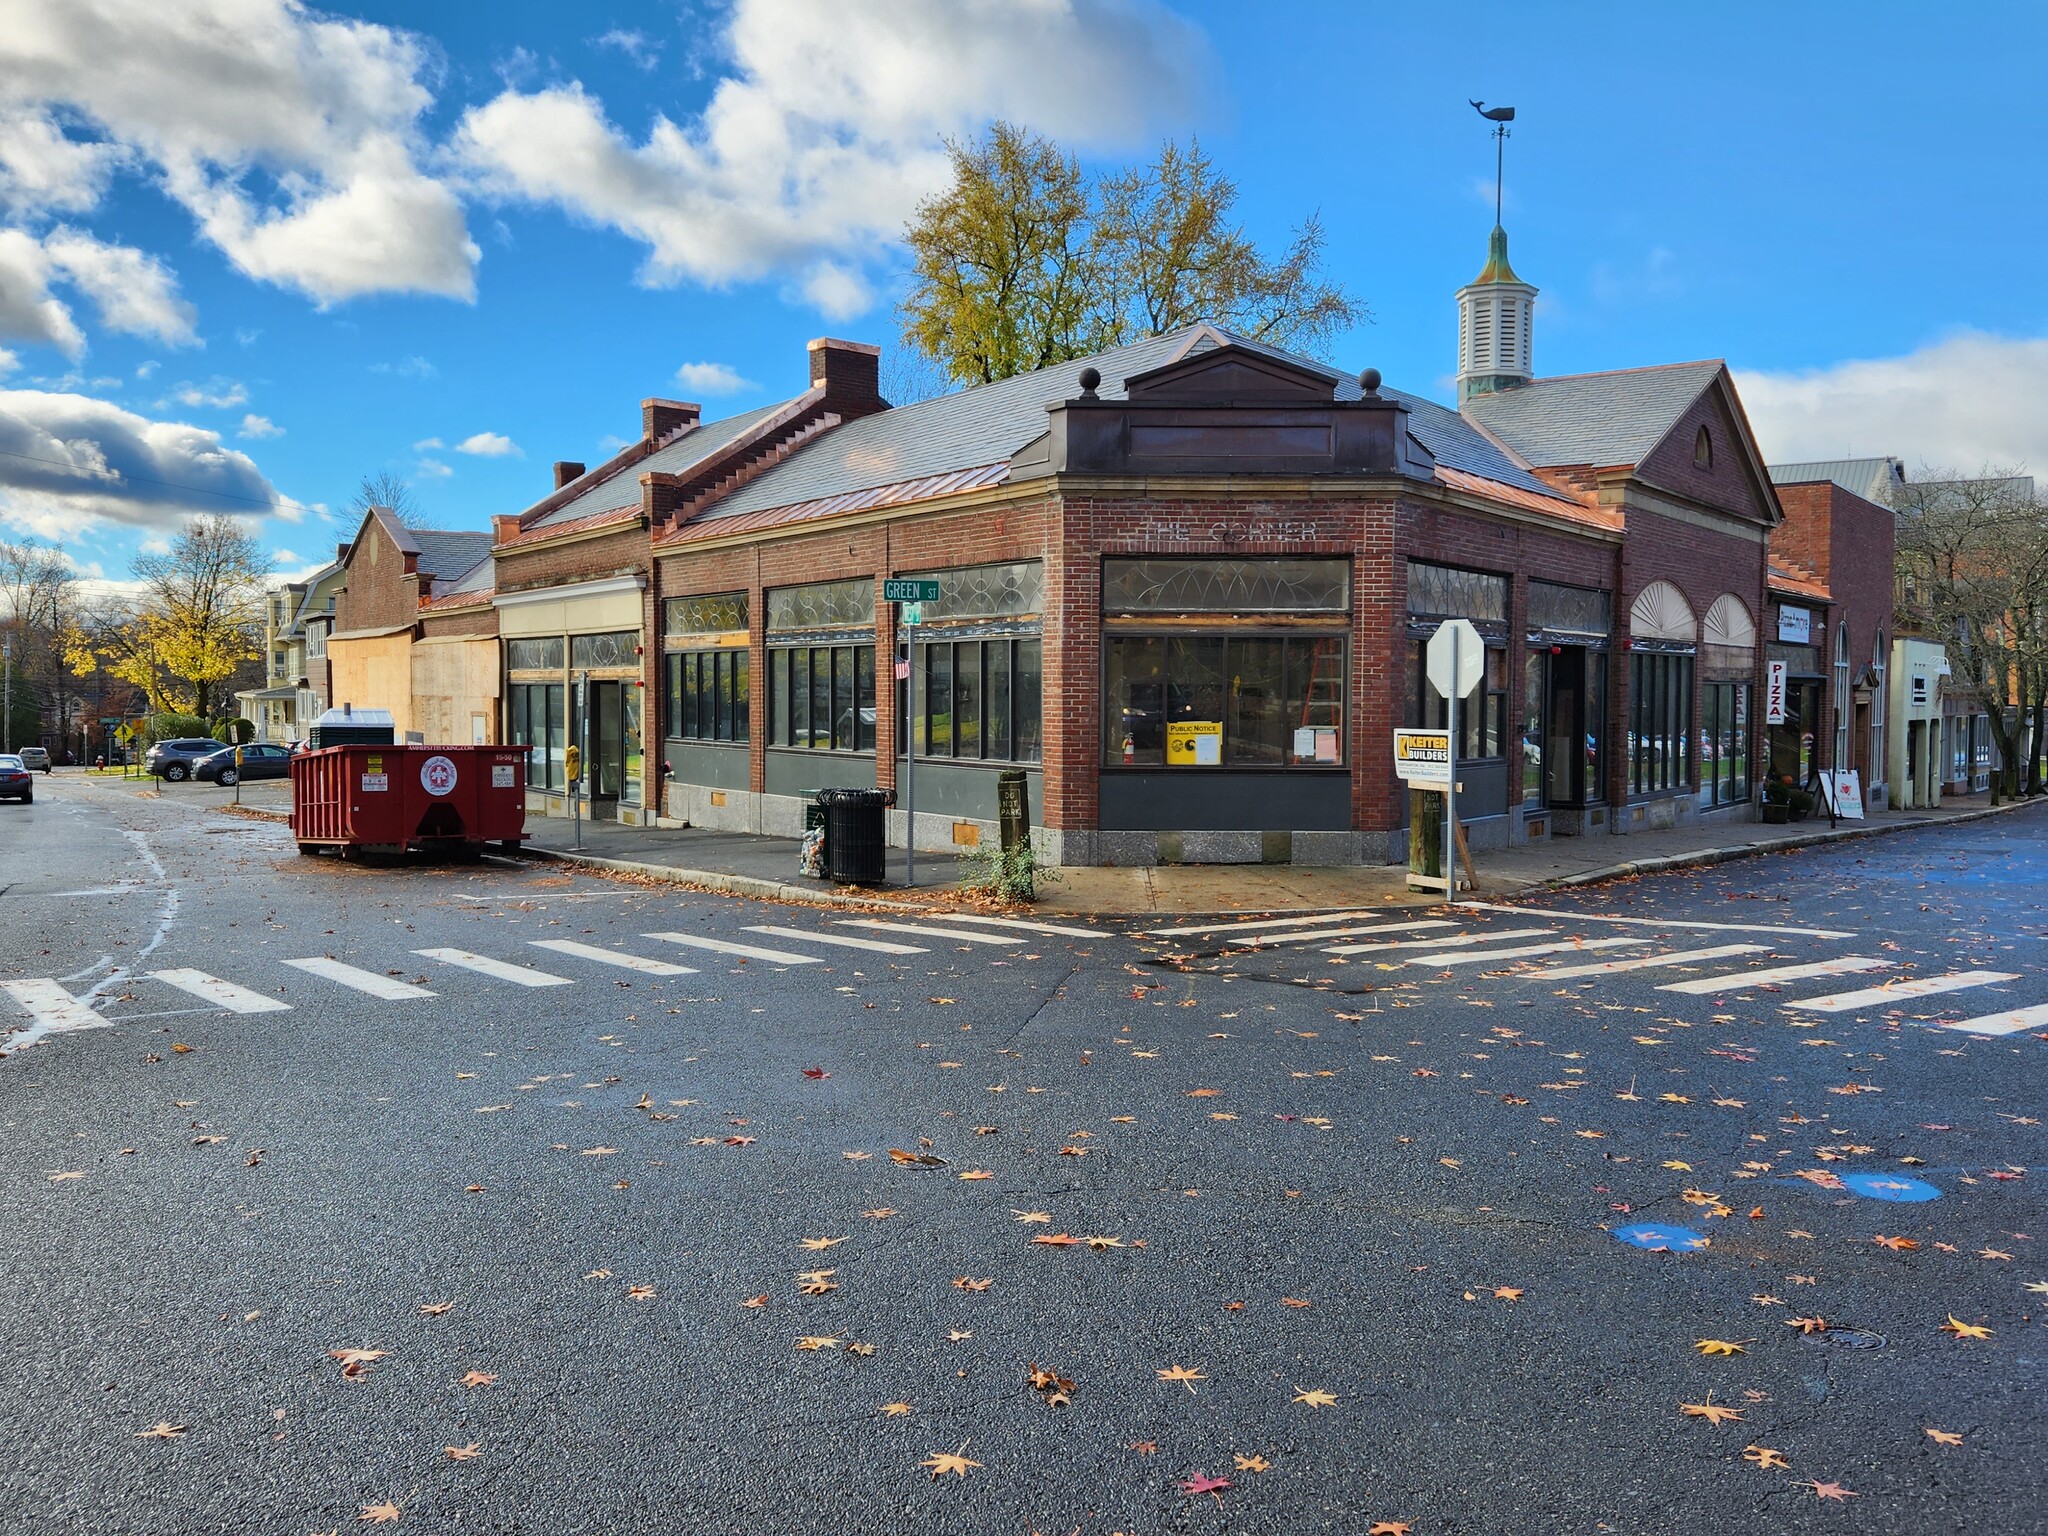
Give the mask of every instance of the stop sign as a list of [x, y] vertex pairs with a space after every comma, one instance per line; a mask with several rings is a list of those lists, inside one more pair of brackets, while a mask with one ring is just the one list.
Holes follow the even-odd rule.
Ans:
[[1481, 680], [1484, 666], [1484, 641], [1474, 626], [1466, 619], [1452, 619], [1441, 624], [1428, 642], [1426, 654], [1427, 679], [1442, 697], [1461, 699], [1472, 692]]

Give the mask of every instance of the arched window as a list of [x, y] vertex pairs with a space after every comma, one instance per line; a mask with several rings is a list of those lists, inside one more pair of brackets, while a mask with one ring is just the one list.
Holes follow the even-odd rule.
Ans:
[[1644, 588], [1632, 604], [1630, 616], [1631, 686], [1629, 706], [1628, 783], [1631, 795], [1641, 796], [1685, 790], [1691, 786], [1694, 662], [1698, 627], [1690, 603], [1676, 586], [1659, 580]]
[[1711, 470], [1713, 462], [1713, 447], [1711, 433], [1707, 426], [1701, 425], [1696, 435], [1693, 455], [1695, 467], [1704, 470]]

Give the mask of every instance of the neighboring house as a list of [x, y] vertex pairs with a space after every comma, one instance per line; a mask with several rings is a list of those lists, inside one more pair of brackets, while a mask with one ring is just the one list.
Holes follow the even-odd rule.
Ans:
[[494, 638], [488, 642], [489, 660], [434, 652], [416, 677], [416, 641], [449, 639], [475, 623], [458, 602], [436, 610], [435, 600], [489, 588], [490, 534], [410, 528], [387, 508], [368, 510], [342, 564], [333, 629], [325, 642], [332, 671], [330, 704], [390, 710], [400, 739], [469, 742], [476, 739], [473, 716], [483, 715], [487, 740], [498, 709]]
[[236, 692], [241, 714], [255, 725], [257, 741], [276, 743], [296, 742], [326, 706], [329, 673], [325, 647], [347, 548], [335, 560], [302, 581], [285, 583], [272, 588], [266, 596], [263, 687]]
[[1891, 716], [1895, 723], [1890, 744], [1888, 769], [1890, 804], [1897, 809], [1924, 808], [1938, 804], [1943, 794], [1943, 780], [1947, 757], [1944, 743], [1943, 702], [1950, 670], [1943, 647], [1933, 640], [1906, 634], [1894, 641], [1891, 686]]

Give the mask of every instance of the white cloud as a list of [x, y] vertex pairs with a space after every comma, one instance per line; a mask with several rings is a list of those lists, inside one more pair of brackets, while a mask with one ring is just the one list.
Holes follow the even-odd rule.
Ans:
[[281, 565], [296, 565], [302, 563], [303, 557], [290, 550], [272, 550], [272, 561]]
[[52, 345], [74, 359], [83, 354], [86, 339], [73, 320], [68, 306], [50, 294], [51, 264], [47, 253], [34, 237], [20, 230], [0, 229], [0, 338]]
[[430, 361], [418, 355], [410, 355], [397, 363], [381, 362], [370, 365], [370, 372], [422, 379], [435, 377], [438, 371]]
[[[640, 143], [609, 119], [602, 103], [576, 83], [529, 92], [512, 88], [465, 114], [453, 146], [487, 193], [560, 207], [578, 217], [619, 230], [649, 247], [640, 280], [653, 286], [695, 281], [716, 284], [779, 273], [796, 277], [805, 297], [840, 318], [873, 300], [847, 253], [874, 254], [896, 235], [920, 198], [942, 186], [948, 171], [942, 140], [1002, 116], [1081, 145], [1132, 141], [1187, 105], [1207, 67], [1206, 49], [1197, 30], [1149, 0], [737, 0], [724, 39], [732, 69], [699, 117], [682, 124], [658, 114]], [[1026, 60], [1058, 60], [1056, 68], [1019, 67]]]
[[59, 541], [76, 535], [82, 525], [113, 523], [162, 532], [194, 513], [258, 514], [280, 501], [276, 491], [249, 456], [223, 445], [219, 433], [184, 423], [152, 420], [109, 403], [81, 395], [33, 390], [0, 391], [0, 450], [6, 454], [6, 484], [0, 487], [0, 521]]
[[131, 247], [103, 243], [82, 231], [59, 226], [45, 239], [45, 251], [75, 286], [92, 298], [105, 325], [116, 331], [155, 338], [171, 345], [197, 344], [195, 309], [178, 295], [175, 275], [157, 259]]
[[152, 377], [160, 365], [158, 360], [151, 359], [138, 364], [134, 372], [136, 379], [145, 381]]
[[439, 437], [428, 437], [415, 442], [412, 446], [416, 453], [423, 453], [428, 451], [441, 449], [446, 446]]
[[172, 389], [170, 398], [180, 404], [193, 408], [210, 408], [229, 409], [245, 404], [249, 398], [246, 388], [239, 382], [217, 377], [202, 385], [183, 380]]
[[651, 72], [658, 64], [662, 46], [638, 30], [615, 27], [591, 41], [593, 47], [616, 49], [642, 70]]
[[608, 456], [614, 454], [631, 444], [632, 440], [626, 439], [615, 434], [606, 434], [598, 440], [598, 452]]
[[[195, 217], [203, 234], [249, 277], [303, 290], [322, 305], [373, 291], [417, 291], [471, 299], [477, 258], [455, 192], [422, 171], [421, 116], [433, 103], [426, 83], [436, 61], [422, 41], [389, 27], [317, 14], [294, 0], [64, 0], [62, 4], [13, 7], [0, 36], [0, 96], [13, 114], [0, 142], [7, 186], [45, 210], [83, 211], [92, 205], [114, 158], [131, 157], [154, 167], [165, 190]], [[54, 131], [53, 108], [77, 117], [105, 135], [92, 149]]]
[[416, 464], [415, 471], [416, 476], [422, 479], [443, 479], [451, 477], [454, 473], [453, 469], [446, 463], [430, 459], [422, 459]]
[[455, 451], [473, 456], [486, 457], [523, 457], [523, 452], [508, 436], [486, 431], [474, 434], [455, 445]]
[[285, 429], [277, 426], [265, 416], [251, 413], [245, 415], [238, 433], [241, 438], [249, 440], [265, 439], [284, 435]]
[[18, 368], [20, 364], [19, 356], [8, 349], [0, 348], [0, 378]]
[[1736, 371], [1736, 381], [1752, 426], [1769, 461], [1783, 463], [1857, 456], [1896, 455], [1910, 466], [1929, 463], [1969, 475], [1985, 467], [2048, 469], [2048, 416], [2039, 409], [2041, 380], [2048, 375], [2048, 338], [2014, 338], [1967, 330], [1900, 357], [1844, 361], [1824, 368], [1787, 372]]
[[253, 344], [262, 334], [260, 328], [237, 328], [234, 334], [237, 344], [245, 348]]
[[681, 365], [676, 372], [676, 381], [689, 391], [708, 396], [738, 393], [759, 387], [726, 364], [714, 362], [689, 362]]

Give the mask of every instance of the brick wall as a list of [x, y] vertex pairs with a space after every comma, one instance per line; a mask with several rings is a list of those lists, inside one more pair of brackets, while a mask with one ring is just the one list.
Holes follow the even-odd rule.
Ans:
[[[1827, 697], [1821, 760], [1831, 767], [1856, 768], [1867, 786], [1883, 778], [1883, 765], [1871, 762], [1868, 714], [1859, 719], [1853, 694], [1854, 682], [1866, 675], [1876, 655], [1879, 635], [1892, 634], [1896, 516], [1890, 509], [1868, 501], [1829, 481], [1779, 487], [1787, 519], [1771, 536], [1771, 553], [1783, 563], [1787, 555], [1812, 570], [1828, 587], [1833, 603], [1815, 614]], [[1844, 702], [1837, 700], [1835, 662], [1841, 630], [1846, 623], [1852, 694], [1845, 706], [1851, 728], [1849, 757], [1837, 763], [1833, 713]]]
[[336, 632], [359, 631], [410, 623], [416, 618], [418, 605], [418, 576], [411, 568], [414, 560], [399, 550], [376, 517], [367, 517], [346, 558], [342, 582], [336, 594]]

